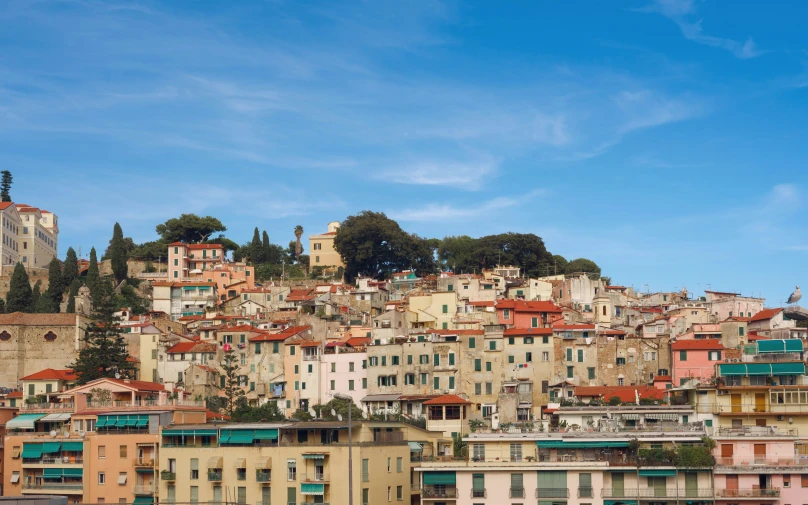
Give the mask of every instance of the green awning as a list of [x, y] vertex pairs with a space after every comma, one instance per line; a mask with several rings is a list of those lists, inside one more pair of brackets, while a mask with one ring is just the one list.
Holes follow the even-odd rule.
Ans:
[[746, 365], [747, 369], [747, 375], [756, 376], [772, 376], [772, 365], [768, 363], [751, 363]]
[[62, 451], [77, 452], [83, 452], [83, 442], [71, 441], [62, 442]]
[[255, 430], [254, 437], [257, 440], [274, 440], [278, 439], [278, 429], [258, 429], [260, 430]]
[[252, 430], [245, 430], [241, 431], [235, 430], [229, 432], [229, 437], [223, 440], [221, 437], [219, 440], [220, 444], [252, 444], [254, 439], [254, 434]]
[[197, 289], [197, 286], [185, 286], [181, 289], [183, 289], [183, 291], [192, 291]]
[[217, 430], [163, 430], [162, 435], [171, 437], [176, 436], [217, 436]]
[[604, 470], [606, 471], [614, 473], [634, 473], [635, 471], [634, 469], [627, 467], [609, 467]]
[[638, 501], [636, 500], [604, 500], [604, 505], [638, 505]]
[[43, 448], [41, 443], [29, 444], [23, 444], [23, 450], [21, 456], [24, 459], [28, 458], [31, 459], [38, 459], [42, 457], [42, 452]]
[[805, 375], [805, 364], [801, 362], [792, 362], [788, 363], [778, 363], [772, 364], [772, 375]]
[[137, 418], [129, 418], [125, 420], [124, 426], [127, 427], [136, 427], [139, 421]]
[[105, 427], [107, 420], [106, 416], [98, 416], [97, 420], [95, 424], [95, 429]]
[[34, 430], [34, 422], [45, 416], [45, 414], [21, 414], [6, 422], [5, 427], [6, 431], [15, 429], [26, 430]]
[[42, 475], [44, 479], [59, 479], [63, 477], [63, 468], [45, 468]]
[[456, 472], [440, 471], [436, 472], [424, 472], [423, 481], [425, 485], [450, 485], [454, 486], [456, 483]]
[[146, 419], [137, 419], [135, 427], [138, 428], [144, 428], [148, 426], [148, 420]]
[[207, 291], [211, 289], [211, 287], [209, 286], [199, 286], [198, 289], [200, 291]]
[[230, 436], [230, 432], [228, 431], [222, 431], [219, 436], [218, 440], [219, 444], [226, 444], [229, 442]]
[[719, 364], [719, 375], [724, 376], [742, 376], [747, 375], [747, 370], [745, 364]]
[[423, 448], [422, 445], [416, 442], [408, 442], [408, 444], [410, 448], [410, 452], [423, 452]]
[[783, 340], [761, 340], [757, 342], [758, 348], [758, 353], [762, 354], [765, 353], [778, 353], [803, 352], [803, 345], [801, 339], [785, 339]]
[[42, 443], [42, 453], [45, 454], [57, 453], [60, 451], [62, 444], [59, 442], [50, 441]]
[[301, 483], [301, 495], [313, 495], [320, 496], [324, 494], [324, 484], [308, 483]]
[[571, 449], [580, 448], [584, 449], [589, 448], [625, 448], [629, 446], [629, 442], [617, 441], [576, 441], [554, 440], [541, 440], [536, 442], [539, 448]]
[[82, 477], [83, 475], [83, 469], [81, 468], [65, 468], [61, 471], [63, 471], [63, 475], [66, 477]]
[[650, 470], [639, 470], [639, 477], [667, 477], [676, 475], [676, 471], [671, 469], [652, 469], [654, 470], [648, 469]]
[[323, 454], [303, 454], [303, 458], [306, 459], [314, 459], [316, 460], [321, 459], [325, 459], [325, 455]]
[[138, 467], [135, 469], [136, 473], [150, 474], [154, 472], [155, 471], [151, 468], [143, 467]]
[[154, 497], [152, 496], [136, 496], [133, 501], [133, 505], [150, 505], [154, 503]]

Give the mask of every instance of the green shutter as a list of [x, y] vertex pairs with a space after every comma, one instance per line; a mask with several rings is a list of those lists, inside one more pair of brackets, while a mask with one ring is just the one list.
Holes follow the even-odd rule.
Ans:
[[450, 376], [449, 379], [449, 388], [450, 390], [455, 388], [455, 378], [452, 376]]
[[423, 479], [424, 485], [443, 485], [456, 486], [456, 472], [441, 471], [436, 472], [424, 472]]
[[572, 361], [573, 359], [572, 349], [571, 348], [567, 348], [566, 351], [566, 360], [568, 361]]
[[577, 351], [578, 357], [578, 362], [583, 362], [584, 360], [584, 353], [583, 349], [578, 349], [578, 353]]
[[433, 389], [437, 390], [440, 389], [440, 381], [439, 377], [434, 377], [433, 380]]
[[468, 348], [475, 348], [476, 344], [475, 337], [470, 337], [468, 341]]
[[679, 352], [679, 357], [680, 361], [687, 361], [687, 351], [682, 350], [682, 351]]
[[473, 491], [481, 491], [485, 489], [484, 474], [472, 474]]

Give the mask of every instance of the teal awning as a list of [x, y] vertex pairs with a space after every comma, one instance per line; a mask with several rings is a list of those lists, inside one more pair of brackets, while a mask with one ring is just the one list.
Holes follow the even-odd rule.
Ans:
[[719, 364], [719, 376], [742, 376], [747, 375], [747, 370], [745, 364]]
[[197, 289], [197, 286], [183, 286], [183, 291], [192, 291]]
[[456, 472], [440, 471], [438, 472], [424, 472], [423, 481], [424, 485], [450, 485], [454, 486], [456, 483]]
[[320, 496], [324, 494], [324, 484], [308, 483], [301, 483], [301, 495], [315, 495]]
[[83, 442], [71, 441], [62, 442], [62, 451], [79, 452], [83, 452]]
[[44, 468], [42, 477], [45, 479], [61, 479], [63, 476], [63, 468]]
[[255, 430], [254, 435], [255, 440], [274, 440], [278, 439], [278, 429], [258, 429], [260, 430]]
[[647, 470], [639, 470], [639, 476], [644, 477], [667, 477], [676, 475], [676, 471], [672, 469], [651, 469]]
[[42, 457], [43, 444], [39, 443], [31, 444], [23, 444], [23, 450], [21, 456], [24, 459], [28, 458], [31, 459], [38, 459]]
[[138, 467], [135, 469], [136, 473], [150, 474], [154, 472], [155, 471], [151, 468], [143, 467]]
[[100, 415], [96, 424], [96, 429], [100, 428], [109, 429], [116, 428], [120, 429], [131, 428], [144, 428], [148, 426], [148, 415], [142, 415], [132, 414], [130, 415]]
[[536, 442], [539, 448], [571, 449], [580, 448], [625, 448], [629, 446], [629, 442], [615, 441], [576, 441], [554, 440], [541, 440]]
[[133, 505], [150, 505], [154, 503], [154, 497], [150, 496], [136, 496], [133, 501]]
[[83, 469], [81, 468], [64, 468], [62, 471], [64, 476], [67, 477], [82, 477], [83, 475]]
[[106, 416], [98, 416], [97, 420], [95, 424], [95, 429], [105, 427], [107, 420]]
[[25, 430], [32, 430], [35, 428], [34, 423], [38, 420], [45, 416], [45, 414], [21, 414], [6, 422], [5, 427], [7, 431], [16, 429]]
[[200, 291], [206, 291], [211, 289], [211, 287], [209, 286], [199, 286], [198, 289]]
[[408, 442], [408, 444], [410, 448], [410, 452], [423, 452], [423, 448], [422, 445], [416, 442]]
[[762, 354], [765, 353], [778, 353], [803, 352], [803, 345], [801, 339], [784, 339], [782, 340], [761, 340], [757, 342], [758, 348], [758, 353]]
[[223, 431], [219, 441], [220, 444], [252, 444], [254, 440], [254, 434], [253, 430], [244, 430], [242, 431], [236, 430], [230, 431]]
[[217, 436], [217, 430], [163, 430], [162, 435], [171, 437], [178, 436]]
[[42, 453], [45, 454], [57, 453], [60, 451], [62, 444], [59, 442], [50, 441], [42, 443]]
[[306, 459], [316, 459], [314, 460], [321, 459], [325, 459], [325, 454], [303, 454], [303, 458]]
[[636, 500], [604, 500], [604, 505], [638, 505], [638, 501]]
[[219, 436], [218, 441], [221, 444], [226, 444], [229, 442], [230, 436], [230, 432], [228, 431], [222, 431]]
[[790, 362], [788, 363], [778, 363], [772, 364], [772, 375], [805, 375], [805, 364], [801, 362]]
[[772, 375], [772, 365], [768, 363], [751, 363], [746, 365], [747, 369], [747, 375], [762, 376], [768, 376]]

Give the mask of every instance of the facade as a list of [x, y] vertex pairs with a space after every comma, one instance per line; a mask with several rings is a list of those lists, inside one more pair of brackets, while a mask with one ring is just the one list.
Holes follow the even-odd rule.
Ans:
[[680, 340], [672, 343], [671, 347], [673, 366], [673, 384], [681, 385], [690, 380], [698, 380], [705, 383], [714, 377], [715, 364], [720, 361], [726, 356], [725, 349], [720, 340], [716, 339], [700, 339], [698, 340]]
[[327, 268], [345, 267], [341, 257], [334, 247], [334, 240], [340, 226], [340, 222], [330, 222], [325, 233], [313, 235], [309, 236], [309, 244], [310, 266], [313, 267], [319, 266]]
[[18, 254], [19, 261], [27, 268], [34, 268], [47, 269], [49, 263], [58, 254], [58, 217], [51, 212], [24, 204], [15, 204], [19, 216], [21, 225], [17, 236], [19, 249]]
[[2, 241], [0, 244], [0, 273], [10, 273], [17, 263], [21, 261], [20, 251], [21, 245], [20, 235], [22, 230], [22, 221], [15, 205], [11, 202], [0, 202], [0, 215], [2, 219]]
[[216, 284], [212, 282], [196, 281], [186, 282], [156, 281], [152, 283], [153, 290], [152, 299], [152, 309], [167, 314], [173, 321], [177, 321], [182, 317], [198, 315], [205, 315], [207, 311], [214, 308], [217, 302]]

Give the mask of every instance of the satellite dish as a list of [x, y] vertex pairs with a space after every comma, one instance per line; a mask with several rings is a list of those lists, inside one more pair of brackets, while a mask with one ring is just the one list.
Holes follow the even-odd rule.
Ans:
[[316, 412], [312, 407], [308, 412], [312, 417], [316, 417]]
[[57, 435], [57, 431], [53, 430], [50, 431], [50, 436], [52, 437], [56, 437]]
[[337, 414], [335, 410], [335, 409], [332, 408], [330, 412], [332, 416], [336, 416]]
[[120, 375], [117, 371], [115, 374], [115, 378], [118, 379], [120, 379]]
[[367, 419], [368, 417], [368, 415], [366, 411], [363, 411], [361, 412], [363, 419]]
[[342, 421], [343, 419], [341, 414], [338, 414], [337, 417], [339, 421]]

